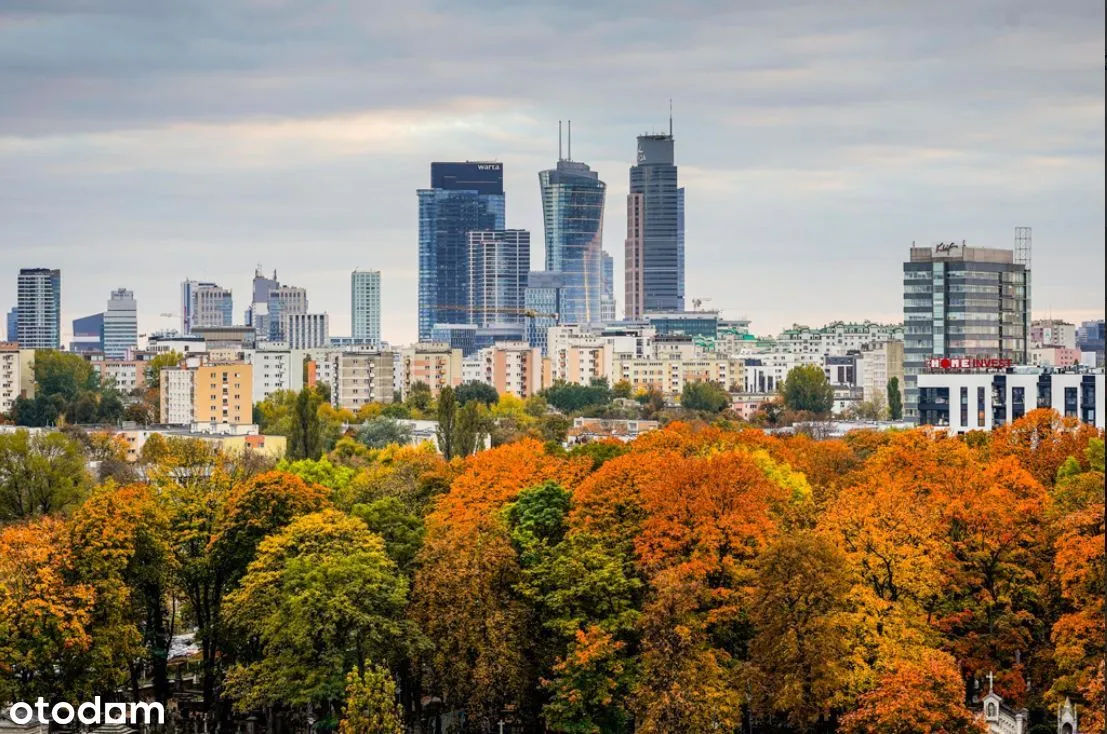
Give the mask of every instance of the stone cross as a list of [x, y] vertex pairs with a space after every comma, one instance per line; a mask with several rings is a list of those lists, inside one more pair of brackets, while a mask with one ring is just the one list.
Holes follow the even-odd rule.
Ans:
[[989, 672], [988, 676], [989, 684], [989, 693], [993, 693], [993, 673]]

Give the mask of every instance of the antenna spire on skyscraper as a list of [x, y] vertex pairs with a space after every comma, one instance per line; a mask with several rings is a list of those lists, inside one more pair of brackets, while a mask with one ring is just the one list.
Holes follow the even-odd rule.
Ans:
[[558, 143], [559, 147], [558, 152], [558, 159], [559, 161], [563, 160], [562, 149], [562, 122], [560, 119], [558, 123], [559, 127], [559, 139]]
[[571, 149], [571, 120], [572, 119], [568, 120], [567, 143], [567, 157], [570, 162], [572, 160]]
[[669, 98], [669, 134], [670, 138], [673, 137], [673, 121], [672, 102], [672, 98]]

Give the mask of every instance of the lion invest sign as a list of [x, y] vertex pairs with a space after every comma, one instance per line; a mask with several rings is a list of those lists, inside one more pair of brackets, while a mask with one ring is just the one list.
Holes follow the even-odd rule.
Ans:
[[1013, 366], [1012, 360], [999, 358], [941, 357], [932, 357], [927, 359], [926, 368], [932, 371], [977, 370], [1000, 370], [1009, 368]]

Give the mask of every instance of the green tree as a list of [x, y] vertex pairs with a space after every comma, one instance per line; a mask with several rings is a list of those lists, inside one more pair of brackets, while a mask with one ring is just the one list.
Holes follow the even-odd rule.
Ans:
[[612, 386], [612, 398], [628, 399], [632, 397], [633, 388], [629, 382], [625, 380], [620, 380]]
[[483, 441], [488, 432], [481, 404], [475, 401], [471, 401], [461, 407], [458, 413], [453, 451], [454, 455], [463, 457], [471, 455], [483, 447]]
[[257, 637], [263, 653], [259, 660], [234, 665], [226, 675], [226, 688], [240, 710], [275, 704], [298, 705], [313, 704], [325, 712], [342, 700], [347, 670], [365, 671], [371, 661], [396, 660], [417, 633], [403, 620], [408, 584], [386, 552], [384, 542], [359, 520], [332, 509], [301, 517], [263, 541], [239, 588], [226, 598], [230, 626], [240, 634]]
[[381, 537], [385, 545], [385, 550], [402, 572], [409, 575], [418, 552], [421, 547], [424, 534], [424, 524], [421, 518], [409, 511], [398, 497], [387, 496], [367, 504], [355, 504], [350, 514], [362, 520], [371, 531]]
[[565, 413], [569, 413], [593, 407], [601, 407], [611, 403], [611, 391], [604, 379], [596, 378], [587, 386], [564, 382], [558, 382], [540, 393], [550, 405]]
[[372, 664], [363, 673], [356, 670], [351, 671], [346, 678], [346, 693], [344, 714], [339, 726], [339, 734], [403, 734], [402, 712], [397, 703], [395, 682], [387, 670]]
[[287, 456], [291, 459], [319, 459], [323, 450], [323, 445], [319, 413], [319, 407], [324, 403], [319, 393], [314, 388], [304, 387], [296, 397], [288, 439]]
[[719, 413], [730, 405], [730, 398], [728, 393], [720, 386], [715, 383], [707, 381], [698, 381], [694, 382], [685, 382], [681, 397], [681, 406], [686, 409], [703, 411], [711, 413]]
[[411, 441], [412, 431], [408, 426], [402, 424], [396, 419], [389, 416], [382, 415], [367, 420], [357, 432], [357, 440], [368, 448], [379, 449], [392, 444], [405, 445]]
[[447, 385], [440, 390], [437, 405], [437, 425], [436, 430], [439, 449], [447, 461], [451, 460], [455, 454], [455, 441], [457, 434], [457, 425], [458, 411], [454, 390]]
[[902, 397], [898, 377], [893, 376], [887, 383], [887, 397], [889, 416], [891, 420], [896, 421], [901, 420], [903, 415], [903, 408]]
[[424, 412], [429, 410], [433, 401], [433, 396], [430, 387], [425, 382], [417, 381], [410, 386], [408, 394], [405, 398], [404, 403], [411, 410], [420, 412]]
[[174, 350], [156, 355], [146, 365], [146, 374], [147, 384], [160, 390], [160, 376], [161, 370], [167, 367], [177, 367], [184, 359], [184, 355]]
[[487, 406], [494, 405], [499, 399], [499, 394], [493, 386], [483, 382], [475, 381], [469, 381], [459, 385], [455, 392], [455, 398], [458, 405], [464, 405], [469, 402], [475, 400], [479, 401]]
[[793, 367], [788, 373], [783, 390], [785, 405], [793, 411], [805, 411], [820, 415], [829, 414], [833, 408], [834, 392], [821, 366], [810, 364]]
[[0, 434], [0, 524], [69, 509], [80, 502], [92, 482], [86, 470], [85, 455], [79, 443], [58, 432], [31, 434], [26, 430], [18, 430], [12, 433]]

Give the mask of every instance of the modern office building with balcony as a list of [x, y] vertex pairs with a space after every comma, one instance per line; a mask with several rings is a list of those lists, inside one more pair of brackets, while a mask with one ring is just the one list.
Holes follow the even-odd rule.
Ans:
[[469, 261], [468, 271], [469, 275], [469, 322], [483, 328], [524, 322], [524, 297], [530, 266], [530, 233], [525, 230], [505, 230], [487, 231], [481, 230], [468, 233]]
[[971, 247], [963, 243], [941, 243], [933, 247], [911, 247], [909, 260], [903, 264], [904, 302], [904, 417], [908, 420], [919, 420], [917, 379], [927, 361], [934, 357], [965, 357], [979, 359], [1003, 359], [1020, 366], [1029, 362], [1030, 318], [1030, 273], [1025, 263], [1017, 262], [1013, 250]]

